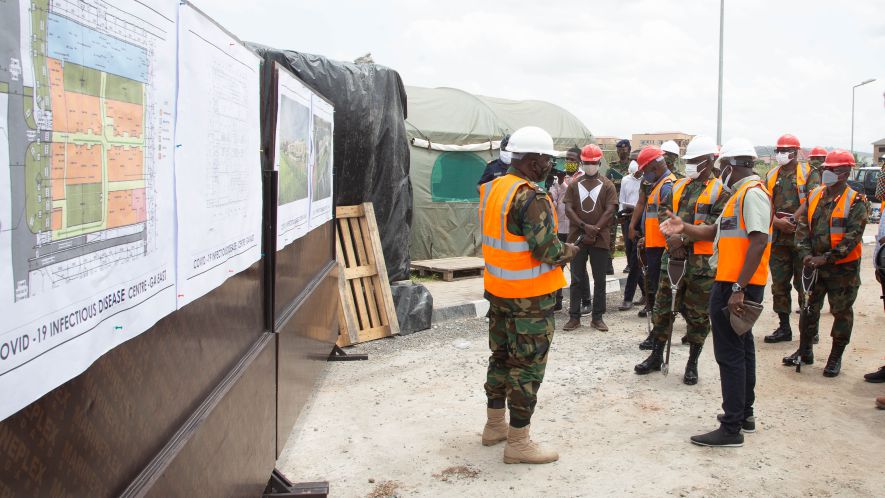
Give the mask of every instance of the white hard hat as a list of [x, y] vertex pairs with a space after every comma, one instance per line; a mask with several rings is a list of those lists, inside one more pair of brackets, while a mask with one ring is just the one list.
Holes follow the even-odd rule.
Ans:
[[720, 156], [722, 158], [749, 156], [754, 158], [758, 158], [755, 148], [749, 140], [741, 137], [737, 137], [728, 141], [721, 147]]
[[687, 160], [717, 153], [717, 147], [715, 141], [710, 137], [700, 135], [695, 137], [694, 137], [688, 145], [684, 157]]
[[550, 155], [555, 155], [553, 140], [550, 134], [538, 127], [532, 126], [526, 126], [515, 131], [511, 136], [506, 148], [507, 151], [518, 153], [534, 153]]
[[675, 141], [671, 140], [666, 140], [668, 141], [663, 142], [660, 149], [664, 152], [669, 152], [678, 155], [680, 154], [680, 147]]
[[630, 175], [635, 174], [639, 169], [638, 163], [634, 160], [630, 160], [632, 161], [629, 163], [628, 172]]

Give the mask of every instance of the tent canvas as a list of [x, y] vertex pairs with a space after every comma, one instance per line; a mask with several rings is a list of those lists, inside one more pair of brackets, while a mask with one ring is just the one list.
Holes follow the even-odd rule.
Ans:
[[409, 115], [405, 124], [411, 145], [410, 170], [414, 199], [413, 223], [410, 244], [411, 259], [417, 260], [464, 256], [481, 256], [481, 248], [478, 217], [478, 193], [476, 185], [488, 161], [496, 159], [501, 136], [524, 126], [532, 125], [541, 127], [553, 135], [555, 148], [561, 152], [575, 145], [582, 146], [594, 142], [591, 132], [571, 113], [551, 103], [536, 100], [520, 101], [475, 95], [453, 88], [406, 87]]

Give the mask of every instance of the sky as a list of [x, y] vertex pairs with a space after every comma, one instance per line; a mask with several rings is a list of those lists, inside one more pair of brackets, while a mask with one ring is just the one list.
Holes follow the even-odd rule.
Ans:
[[[477, 94], [507, 98], [547, 100], [575, 114], [593, 134], [627, 137], [634, 133], [673, 131], [716, 136], [720, 2], [715, 0], [620, 0], [476, 1], [378, 0], [371, 2], [332, 0], [198, 0], [193, 3], [242, 40], [350, 61], [370, 51], [376, 63], [397, 69], [406, 85], [459, 88]], [[822, 0], [726, 0], [722, 140], [741, 135], [757, 145], [772, 145], [784, 132], [796, 135], [804, 146], [850, 147], [852, 86], [874, 77], [876, 81], [855, 89], [855, 151], [871, 152], [871, 142], [885, 137], [885, 0], [826, 1]]]

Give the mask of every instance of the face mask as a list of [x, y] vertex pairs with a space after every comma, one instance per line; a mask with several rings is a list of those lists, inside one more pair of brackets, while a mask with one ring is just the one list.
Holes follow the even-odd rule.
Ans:
[[726, 173], [726, 169], [722, 169], [722, 178], [723, 188], [726, 192], [730, 193], [734, 192], [730, 184], [731, 177], [733, 172], [733, 168], [729, 165], [730, 166], [726, 166], [727, 170], [727, 175]]
[[590, 176], [593, 176], [597, 174], [599, 170], [599, 165], [597, 164], [584, 164], [583, 167], [585, 173]]
[[821, 181], [825, 186], [830, 187], [834, 185], [839, 182], [839, 177], [835, 173], [830, 170], [825, 170], [822, 174]]
[[511, 164], [512, 156], [512, 152], [503, 150], [501, 150], [499, 154], [499, 158], [501, 162], [508, 165]]
[[687, 163], [685, 165], [685, 173], [687, 177], [691, 179], [695, 179], [699, 177], [703, 170], [699, 168], [704, 165], [708, 161], [704, 160], [703, 162], [697, 164]]
[[564, 169], [566, 173], [571, 174], [577, 171], [578, 167], [578, 162], [574, 161], [567, 161], [566, 163], [565, 161]]
[[782, 166], [787, 164], [790, 163], [791, 159], [791, 154], [788, 152], [780, 152], [776, 154], [776, 160], [778, 164]]
[[631, 161], [628, 168], [628, 171], [630, 175], [634, 175], [637, 173], [638, 169], [638, 165], [635, 161]]

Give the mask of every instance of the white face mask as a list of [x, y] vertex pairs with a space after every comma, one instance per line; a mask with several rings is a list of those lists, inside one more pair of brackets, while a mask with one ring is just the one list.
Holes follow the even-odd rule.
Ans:
[[722, 171], [722, 178], [723, 188], [726, 192], [731, 193], [734, 191], [729, 183], [733, 172], [733, 168], [730, 165], [726, 166], [728, 173], [726, 174], [724, 168]]
[[583, 164], [583, 169], [586, 174], [590, 176], [593, 176], [597, 174], [599, 170], [599, 165], [597, 164]]
[[685, 173], [688, 178], [693, 179], [697, 179], [700, 175], [703, 170], [698, 168], [704, 165], [708, 160], [704, 160], [703, 162], [697, 164], [687, 163], [685, 165]]
[[830, 170], [824, 170], [822, 174], [821, 181], [825, 186], [830, 187], [834, 185], [839, 182], [839, 177], [835, 173]]
[[778, 164], [782, 166], [788, 164], [792, 160], [791, 155], [791, 153], [787, 152], [780, 152], [776, 154], [776, 160]]
[[499, 158], [501, 162], [508, 165], [511, 164], [512, 157], [512, 153], [509, 151], [501, 150], [499, 154]]

